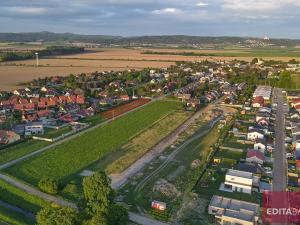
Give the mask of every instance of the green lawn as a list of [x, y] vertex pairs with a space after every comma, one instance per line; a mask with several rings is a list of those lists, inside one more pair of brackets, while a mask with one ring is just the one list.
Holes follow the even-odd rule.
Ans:
[[87, 123], [91, 123], [92, 125], [93, 126], [99, 124], [105, 120], [105, 118], [104, 118], [99, 114], [94, 114], [96, 115], [87, 118], [81, 119], [80, 122]]
[[16, 159], [27, 154], [35, 151], [52, 143], [42, 141], [34, 140], [31, 139], [18, 144], [12, 146], [2, 150], [0, 150], [0, 164]]
[[225, 181], [225, 176], [226, 172], [217, 171], [212, 168], [211, 166], [211, 169], [208, 169], [195, 189], [197, 191], [195, 192], [199, 194], [199, 197], [204, 198], [210, 200], [213, 195], [218, 195], [230, 198], [232, 198], [244, 201], [256, 203], [260, 203], [261, 198], [261, 194], [257, 193], [258, 194], [253, 194], [251, 195], [243, 193], [235, 192], [232, 193], [218, 190], [221, 184], [221, 183]]
[[[32, 225], [36, 222], [31, 219], [26, 217], [22, 214], [15, 212], [1, 206], [0, 207], [0, 224], [19, 225]], [[2, 222], [4, 223], [1, 223]]]
[[153, 147], [161, 140], [183, 123], [191, 114], [191, 113], [180, 111], [171, 114], [160, 120], [152, 126], [148, 128], [143, 132], [131, 140], [124, 146], [123, 145], [122, 150], [126, 152], [126, 154], [118, 159], [108, 166], [107, 171], [109, 173], [119, 173], [123, 171], [123, 170], [127, 168], [146, 153]]
[[238, 160], [242, 158], [245, 158], [246, 154], [246, 152], [237, 152], [224, 149], [220, 149], [216, 154], [216, 157], [225, 158], [231, 159]]
[[0, 198], [1, 200], [30, 212], [36, 213], [43, 207], [48, 205], [48, 203], [41, 199], [35, 196], [31, 195], [26, 192], [19, 189], [1, 180], [0, 181]]
[[76, 138], [62, 144], [40, 155], [7, 169], [6, 172], [16, 177], [32, 184], [36, 185], [40, 179], [46, 176], [53, 177], [57, 179], [65, 179], [80, 172], [94, 162], [108, 155], [122, 146], [138, 133], [172, 111], [181, 107], [181, 103], [175, 102], [171, 102], [157, 101], [142, 108], [117, 119], [114, 121], [97, 128]]
[[44, 135], [41, 135], [41, 137], [48, 138], [50, 139], [58, 137], [62, 135], [71, 131], [72, 131], [72, 128], [69, 126], [64, 127], [59, 129], [54, 129], [46, 128], [45, 131]]

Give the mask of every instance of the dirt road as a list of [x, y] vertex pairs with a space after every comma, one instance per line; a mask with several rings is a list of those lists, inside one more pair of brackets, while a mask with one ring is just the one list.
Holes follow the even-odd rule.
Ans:
[[112, 180], [112, 188], [117, 189], [124, 185], [128, 180], [131, 177], [138, 172], [148, 163], [149, 163], [161, 153], [169, 146], [173, 144], [176, 140], [178, 136], [179, 135], [183, 132], [197, 119], [204, 114], [210, 111], [215, 107], [217, 103], [213, 104], [211, 104], [204, 108], [204, 109], [197, 112], [184, 123], [174, 131], [162, 140], [151, 150], [129, 167], [129, 168], [118, 174], [110, 174], [109, 176]]

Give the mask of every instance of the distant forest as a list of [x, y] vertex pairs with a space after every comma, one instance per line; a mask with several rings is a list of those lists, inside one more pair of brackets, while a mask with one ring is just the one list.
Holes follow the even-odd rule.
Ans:
[[94, 43], [98, 44], [130, 46], [141, 45], [178, 45], [186, 46], [197, 45], [228, 45], [245, 44], [249, 44], [249, 39], [250, 41], [265, 43], [271, 46], [286, 46], [291, 47], [295, 46], [300, 45], [300, 40], [290, 39], [267, 39], [247, 37], [219, 37], [197, 36], [174, 35], [156, 36], [149, 36], [127, 37], [116, 36], [102, 35], [83, 35], [68, 33], [37, 32], [35, 33], [0, 33], [0, 42], [33, 42], [38, 41], [49, 42], [54, 41], [77, 42], [83, 42]]
[[84, 48], [80, 47], [64, 46], [53, 46], [49, 47], [45, 48], [47, 49], [24, 52], [17, 52], [13, 51], [5, 52], [0, 52], [0, 62], [11, 61], [19, 60], [32, 59], [36, 57], [35, 55], [36, 51], [38, 53], [40, 57], [46, 56], [63, 55], [80, 53], [84, 52]]

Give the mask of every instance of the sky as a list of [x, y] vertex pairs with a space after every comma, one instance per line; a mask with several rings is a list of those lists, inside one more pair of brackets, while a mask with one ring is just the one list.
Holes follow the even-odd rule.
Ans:
[[0, 0], [0, 32], [27, 32], [48, 31], [61, 33], [68, 32], [80, 34], [118, 35], [123, 36], [160, 35], [176, 35], [223, 36], [241, 36], [283, 38], [293, 38], [300, 39], [300, 0]]

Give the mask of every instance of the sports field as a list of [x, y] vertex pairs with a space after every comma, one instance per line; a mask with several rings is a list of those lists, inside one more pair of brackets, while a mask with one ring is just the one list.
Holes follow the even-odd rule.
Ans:
[[82, 135], [75, 139], [71, 140], [53, 148], [42, 154], [14, 166], [6, 170], [9, 174], [32, 184], [36, 185], [41, 178], [45, 177], [53, 177], [60, 180], [68, 179], [71, 176], [79, 173], [94, 162], [108, 155], [116, 150], [126, 143], [137, 134], [144, 129], [154, 123], [162, 117], [181, 107], [181, 103], [175, 102], [156, 101], [142, 108], [128, 114], [124, 116]]

